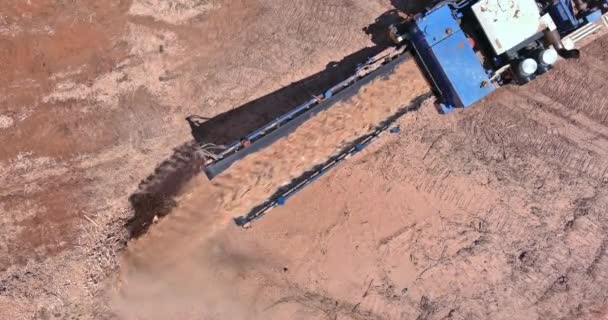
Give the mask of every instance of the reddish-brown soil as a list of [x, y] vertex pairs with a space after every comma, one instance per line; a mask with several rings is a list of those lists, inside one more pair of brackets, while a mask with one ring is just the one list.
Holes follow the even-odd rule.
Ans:
[[[29, 1], [10, 0], [0, 3], [0, 207], [0, 319], [608, 319], [608, 217], [608, 162], [607, 37], [587, 46], [580, 61], [563, 61], [555, 70], [525, 87], [506, 87], [474, 107], [441, 117], [427, 100], [419, 112], [400, 118], [401, 134], [383, 136], [378, 142], [264, 217], [248, 230], [240, 230], [228, 222], [268, 193], [298, 172], [285, 172], [295, 160], [298, 170], [306, 169], [300, 154], [317, 159], [307, 148], [322, 135], [331, 135], [331, 128], [309, 124], [302, 139], [288, 138], [292, 152], [262, 154], [235, 165], [240, 179], [230, 179], [230, 171], [212, 183], [197, 175], [198, 161], [191, 135], [221, 144], [231, 140], [347, 76], [357, 64], [380, 50], [385, 40], [377, 32], [395, 16], [387, 10], [414, 8], [409, 2], [384, 0], [320, 1], [193, 0]], [[340, 126], [337, 144], [370, 125], [348, 127], [339, 112], [323, 123]], [[387, 106], [396, 95], [374, 95], [359, 101], [359, 107]], [[191, 130], [184, 118], [194, 115], [210, 119]], [[163, 217], [144, 234], [154, 217]]]

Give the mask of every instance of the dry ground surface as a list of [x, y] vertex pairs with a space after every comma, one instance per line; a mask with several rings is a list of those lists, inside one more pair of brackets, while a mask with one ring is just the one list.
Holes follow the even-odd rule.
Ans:
[[[581, 60], [560, 63], [556, 70], [525, 87], [507, 87], [476, 106], [444, 117], [437, 114], [428, 100], [419, 112], [400, 118], [401, 134], [383, 136], [375, 145], [299, 194], [245, 231], [230, 225], [229, 216], [242, 213], [240, 198], [272, 192], [273, 186], [258, 182], [275, 173], [257, 170], [242, 173], [259, 183], [236, 189], [229, 173], [213, 184], [195, 175], [197, 161], [186, 116], [212, 117], [192, 133], [217, 142], [227, 142], [335, 82], [384, 44], [374, 31], [391, 18], [387, 10], [412, 8], [406, 2], [384, 0], [288, 1], [272, 0], [111, 0], [107, 1], [7, 0], [0, 4], [0, 319], [608, 319], [608, 97], [608, 37], [587, 47]], [[150, 231], [127, 245], [129, 238], [141, 235], [155, 216], [165, 216]], [[311, 143], [330, 133], [326, 127], [319, 137], [307, 131]]]

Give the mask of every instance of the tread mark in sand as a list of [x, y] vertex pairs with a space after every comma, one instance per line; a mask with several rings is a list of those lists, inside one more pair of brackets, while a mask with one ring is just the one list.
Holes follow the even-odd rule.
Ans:
[[[567, 168], [572, 172], [578, 174], [584, 174], [595, 179], [604, 179], [608, 171], [608, 162], [605, 157], [592, 155], [589, 151], [580, 148], [566, 137], [547, 133], [548, 129], [539, 122], [534, 120], [534, 115], [530, 114], [529, 124], [525, 123], [521, 126], [503, 129], [501, 135], [504, 139], [504, 145], [509, 154], [518, 154], [522, 156], [535, 156], [545, 162], [561, 168]], [[492, 135], [488, 138], [487, 132], [492, 132], [500, 129], [508, 119], [508, 113], [500, 111], [501, 114], [478, 119], [472, 118], [463, 119], [460, 126], [471, 135], [475, 135], [479, 141], [474, 141], [475, 144], [493, 144], [494, 139]], [[492, 110], [512, 110], [516, 112], [511, 106], [501, 104], [501, 108], [492, 108]], [[502, 119], [500, 123], [496, 123], [490, 119]], [[530, 152], [522, 153], [521, 146]], [[517, 97], [513, 94], [514, 98], [523, 101], [523, 98]]]

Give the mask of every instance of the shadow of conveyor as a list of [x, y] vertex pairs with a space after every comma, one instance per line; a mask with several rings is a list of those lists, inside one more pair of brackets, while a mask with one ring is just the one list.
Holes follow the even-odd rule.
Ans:
[[347, 56], [340, 61], [329, 63], [324, 70], [302, 80], [293, 83], [281, 89], [210, 119], [192, 115], [186, 118], [191, 128], [194, 140], [176, 148], [173, 155], [161, 163], [151, 175], [141, 183], [137, 191], [130, 196], [129, 200], [134, 211], [134, 215], [126, 224], [131, 237], [138, 237], [145, 233], [155, 218], [169, 214], [176, 204], [175, 200], [189, 180], [201, 171], [202, 156], [197, 153], [197, 145], [211, 143], [218, 145], [226, 145], [238, 140], [260, 127], [313, 97], [322, 93], [327, 89], [351, 76], [358, 65], [387, 48], [390, 44], [387, 31], [389, 25], [398, 21], [400, 13], [396, 10], [389, 10], [362, 31], [370, 36], [375, 45], [358, 51]]
[[200, 143], [213, 143], [219, 145], [227, 145], [242, 138], [256, 129], [275, 119], [299, 105], [322, 93], [328, 88], [338, 83], [354, 73], [355, 67], [381, 51], [385, 48], [378, 46], [363, 49], [346, 57], [342, 61], [329, 63], [324, 70], [307, 78], [293, 83], [272, 93], [245, 104], [211, 119], [205, 119], [195, 115], [186, 118], [191, 127], [193, 138]]
[[341, 61], [329, 63], [323, 71], [289, 85], [274, 92], [210, 119], [192, 115], [186, 118], [191, 127], [193, 138], [200, 143], [213, 143], [219, 145], [226, 145], [238, 140], [255, 130], [314, 97], [321, 94], [327, 89], [351, 76], [359, 64], [365, 63], [367, 59], [376, 55], [393, 44], [388, 35], [388, 27], [404, 18], [398, 12], [395, 8], [384, 13], [371, 24], [362, 30], [369, 36], [374, 45], [363, 49], [344, 57]]

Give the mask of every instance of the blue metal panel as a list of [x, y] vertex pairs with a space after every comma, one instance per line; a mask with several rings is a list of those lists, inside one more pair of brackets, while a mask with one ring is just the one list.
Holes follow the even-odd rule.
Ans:
[[[448, 5], [444, 5], [427, 13], [425, 18], [415, 20], [416, 26], [411, 29], [411, 42], [419, 56], [423, 67], [431, 79], [434, 86], [441, 95], [441, 104], [443, 112], [449, 112], [454, 107], [467, 107], [491, 93], [494, 88], [486, 72], [455, 18], [454, 18]], [[437, 41], [438, 31], [444, 31], [449, 28], [453, 31], [448, 35], [444, 36], [441, 41]]]
[[592, 23], [597, 21], [601, 19], [602, 17], [602, 11], [598, 9], [596, 10], [595, 10], [586, 14], [584, 18], [584, 22]]
[[478, 101], [494, 91], [494, 87], [491, 82], [486, 72], [462, 31], [454, 34], [443, 41], [432, 47], [432, 51], [438, 63], [449, 83], [447, 90], [447, 96], [452, 96], [453, 104], [458, 107], [467, 107]]
[[556, 24], [557, 28], [562, 35], [567, 33], [572, 30], [575, 29], [579, 26], [579, 22], [574, 15], [572, 8], [572, 4], [570, 0], [560, 0], [553, 2], [547, 7], [547, 11]]
[[424, 14], [416, 17], [416, 25], [427, 40], [430, 46], [432, 46], [448, 37], [452, 34], [461, 30], [459, 24], [453, 17], [451, 9], [446, 5], [445, 5]]

